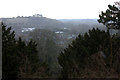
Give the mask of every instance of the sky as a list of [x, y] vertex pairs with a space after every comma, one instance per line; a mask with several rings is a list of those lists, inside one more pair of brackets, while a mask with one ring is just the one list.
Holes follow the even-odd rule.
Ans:
[[95, 19], [99, 18], [99, 13], [100, 15], [101, 11], [105, 11], [108, 7], [108, 4], [114, 4], [115, 1], [120, 1], [118, 0], [0, 0], [0, 18], [10, 17], [23, 16], [31, 16], [35, 14], [41, 14], [45, 17], [55, 19]]

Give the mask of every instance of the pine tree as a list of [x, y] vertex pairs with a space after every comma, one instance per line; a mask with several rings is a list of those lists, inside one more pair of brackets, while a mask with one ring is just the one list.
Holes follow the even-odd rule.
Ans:
[[[11, 27], [7, 28], [6, 27], [3, 23], [1, 24], [2, 28], [2, 79], [5, 80], [3, 79], [14, 78], [28, 78], [29, 74], [32, 77], [35, 73], [40, 72], [44, 72], [43, 76], [44, 75], [46, 75], [45, 72], [47, 69], [47, 65], [42, 63], [41, 64], [38, 56], [38, 52], [36, 48], [37, 44], [33, 41], [31, 40], [28, 42], [23, 41], [20, 36], [18, 40], [15, 39], [15, 32], [13, 31], [11, 31]], [[40, 69], [38, 68], [43, 68], [39, 70], [41, 70], [42, 71], [37, 71]], [[42, 73], [40, 74], [39, 75], [39, 76], [43, 74]]]
[[13, 32], [15, 31], [11, 32], [11, 27], [10, 27], [6, 29], [6, 26], [2, 23], [1, 22], [2, 30], [2, 76], [3, 80], [5, 78], [16, 78], [18, 74], [19, 68], [18, 70], [19, 62], [16, 56], [17, 55], [16, 51], [15, 47], [16, 49], [16, 47], [15, 32]]
[[[20, 64], [20, 68], [19, 66], [20, 72], [20, 77], [24, 77], [23, 76], [25, 77], [28, 73], [29, 74], [31, 75], [35, 73], [35, 72], [39, 72], [36, 70], [38, 70], [40, 63], [40, 62], [36, 48], [37, 44], [31, 40], [27, 43], [26, 43], [23, 41], [22, 40], [20, 37], [19, 40], [17, 42], [17, 49], [19, 53], [19, 56], [18, 54], [20, 61], [21, 59]], [[22, 75], [25, 74], [26, 74], [26, 75]]]
[[100, 20], [99, 18], [98, 21], [99, 23], [103, 23], [105, 25], [107, 25], [105, 26], [109, 28], [107, 29], [115, 29], [120, 30], [120, 9], [114, 5], [112, 6], [113, 5], [108, 5], [109, 9], [106, 10], [106, 12], [103, 12], [103, 10], [99, 16]]
[[[82, 73], [86, 73], [87, 72], [83, 72], [89, 64], [88, 63], [90, 57], [96, 53], [100, 52], [104, 52], [103, 53], [102, 55], [106, 55], [104, 56], [109, 57], [109, 41], [108, 43], [110, 36], [110, 35], [108, 31], [107, 32], [103, 31], [98, 30], [100, 29], [94, 29], [94, 27], [91, 31], [90, 29], [89, 32], [84, 34], [85, 35], [80, 35], [73, 41], [71, 45], [68, 46], [68, 48], [64, 49], [64, 51], [60, 53], [59, 57], [58, 58], [59, 64], [61, 65], [62, 69], [62, 77], [65, 78], [67, 77], [70, 78], [72, 77], [73, 78], [82, 76]], [[94, 65], [93, 63], [92, 65]], [[109, 65], [108, 63], [107, 65]]]
[[109, 29], [111, 29], [111, 32], [110, 33], [112, 34], [112, 29], [118, 30], [118, 31], [117, 35], [112, 35], [111, 36], [110, 41], [109, 39], [110, 43], [110, 46], [107, 47], [110, 47], [110, 53], [109, 54], [111, 55], [109, 59], [112, 59], [108, 62], [110, 62], [111, 69], [113, 66], [113, 62], [114, 62], [116, 57], [114, 56], [116, 55], [120, 55], [118, 54], [120, 51], [119, 50], [120, 48], [118, 47], [119, 45], [120, 39], [119, 38], [120, 36], [117, 36], [120, 35], [120, 2], [115, 2], [115, 5], [108, 5], [109, 9], [106, 10], [106, 12], [103, 12], [103, 10], [99, 16], [100, 19], [98, 19], [98, 22], [103, 24]]

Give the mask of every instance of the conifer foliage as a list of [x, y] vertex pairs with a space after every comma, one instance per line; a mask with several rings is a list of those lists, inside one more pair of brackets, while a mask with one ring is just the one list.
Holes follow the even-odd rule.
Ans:
[[[98, 28], [96, 29], [93, 28], [92, 30], [89, 30], [89, 32], [82, 35], [79, 34], [77, 38], [73, 41], [72, 40], [72, 44], [69, 45], [68, 48], [64, 49], [64, 51], [60, 53], [59, 57], [58, 58], [59, 64], [60, 64], [62, 68], [61, 75], [62, 73], [61, 77], [66, 78], [67, 78], [86, 77], [103, 77], [108, 76], [110, 72], [108, 71], [111, 69], [113, 69], [113, 66], [109, 66], [111, 65], [110, 62], [111, 57], [110, 55], [110, 35], [108, 30], [107, 32], [99, 30]], [[111, 52], [115, 55], [119, 55], [118, 52], [119, 54], [118, 50], [120, 49], [119, 46], [115, 46], [115, 43], [116, 44], [120, 44], [119, 36], [117, 39], [116, 34], [113, 38], [113, 42], [112, 42], [114, 45], [112, 46], [116, 48], [112, 50], [114, 52]], [[116, 57], [114, 56], [112, 58], [114, 59], [112, 65], [114, 65]], [[120, 62], [116, 63], [116, 67], [118, 68], [119, 67], [119, 63]], [[114, 68], [115, 72], [117, 71], [119, 71]], [[118, 40], [117, 41], [116, 43], [114, 39]], [[117, 58], [118, 60], [119, 62], [119, 58]], [[117, 53], [116, 51], [117, 49]], [[98, 74], [95, 74], [96, 73]]]
[[12, 32], [10, 32], [11, 28], [10, 26], [7, 30], [6, 27], [3, 23], [1, 23], [2, 27], [2, 78], [9, 78], [14, 77], [15, 78], [17, 76], [18, 72], [18, 66], [19, 66], [17, 57], [15, 56], [18, 54], [14, 53], [17, 51], [15, 50], [16, 46], [15, 33], [14, 31]]
[[2, 22], [1, 26], [2, 24], [2, 69], [3, 67], [2, 72], [2, 78], [5, 79], [10, 78], [14, 78], [23, 77], [22, 73], [26, 73], [33, 74], [37, 71], [40, 63], [39, 64], [39, 59], [36, 47], [38, 45], [33, 41], [32, 40], [26, 43], [20, 38], [17, 40], [15, 38], [15, 32], [13, 31], [11, 31], [11, 27], [7, 28], [6, 27]]
[[100, 20], [99, 18], [98, 21], [99, 23], [103, 23], [105, 25], [110, 29], [120, 29], [120, 10], [117, 6], [113, 5], [112, 7], [112, 5], [108, 5], [109, 9], [106, 10], [106, 12], [103, 12], [103, 10], [99, 16]]
[[[81, 70], [83, 70], [87, 64], [86, 65], [86, 60], [93, 54], [99, 52], [97, 51], [101, 51], [102, 47], [107, 47], [105, 46], [107, 45], [103, 44], [105, 40], [106, 41], [108, 38], [109, 40], [109, 33], [104, 32], [106, 31], [101, 31], [98, 29], [95, 30], [94, 28], [91, 30], [89, 30], [89, 33], [85, 33], [85, 35], [80, 35], [73, 41], [71, 45], [67, 46], [69, 47], [65, 49], [64, 50], [60, 55], [58, 58], [60, 66], [61, 65], [63, 69], [62, 72], [63, 70], [63, 77], [68, 77], [66, 76], [71, 77], [69, 76], [74, 77], [80, 76]], [[101, 34], [103, 35], [100, 35]]]

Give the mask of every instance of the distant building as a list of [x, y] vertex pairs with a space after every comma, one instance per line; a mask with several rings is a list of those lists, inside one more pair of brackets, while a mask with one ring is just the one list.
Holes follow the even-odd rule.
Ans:
[[59, 34], [65, 33], [61, 31], [58, 31], [54, 33]]
[[33, 31], [35, 28], [23, 28], [21, 32]]
[[40, 14], [36, 14], [34, 15], [32, 16], [34, 17], [44, 17]]

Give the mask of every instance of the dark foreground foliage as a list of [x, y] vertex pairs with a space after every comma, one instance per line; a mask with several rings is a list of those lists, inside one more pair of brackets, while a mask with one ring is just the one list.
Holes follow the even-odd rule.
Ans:
[[[89, 78], [90, 77], [109, 77], [115, 77], [119, 75], [120, 75], [120, 46], [119, 48], [120, 42], [120, 37], [116, 35], [115, 35], [111, 37], [109, 31], [105, 32], [106, 31], [101, 31], [98, 29], [94, 29], [94, 27], [91, 31], [90, 29], [89, 32], [84, 34], [85, 35], [80, 35], [67, 47], [69, 48], [64, 49], [64, 51], [60, 53], [59, 58], [58, 56], [59, 63], [62, 67], [61, 77], [66, 78], [66, 77], [68, 78], [85, 77]], [[111, 42], [112, 44], [112, 51], [111, 48]]]
[[11, 27], [7, 28], [6, 27], [3, 23], [1, 24], [2, 28], [2, 77], [3, 79], [14, 78], [18, 78], [22, 77], [22, 78], [26, 77], [30, 77], [35, 75], [40, 75], [40, 77], [42, 77], [46, 75], [45, 72], [47, 69], [47, 64], [45, 63], [40, 63], [39, 56], [38, 58], [38, 53], [36, 48], [37, 44], [34, 41], [30, 40], [30, 41], [25, 43], [20, 37], [17, 41], [15, 38], [15, 32], [13, 31], [11, 31]]

